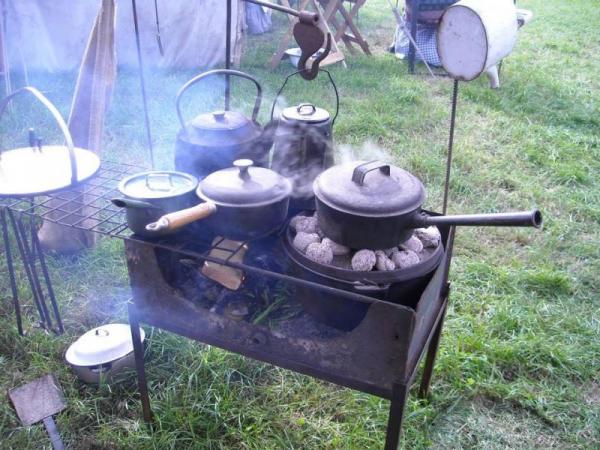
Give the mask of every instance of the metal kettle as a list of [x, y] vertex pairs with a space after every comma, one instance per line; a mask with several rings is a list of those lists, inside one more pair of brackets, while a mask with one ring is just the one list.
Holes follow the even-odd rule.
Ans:
[[[185, 83], [179, 91], [176, 98], [176, 108], [181, 127], [177, 137], [175, 152], [175, 164], [176, 170], [189, 173], [201, 179], [216, 171], [230, 167], [236, 159], [251, 159], [259, 166], [266, 166], [268, 162], [268, 155], [272, 141], [257, 121], [262, 98], [262, 88], [256, 79], [240, 71], [225, 69], [220, 69], [202, 73]], [[215, 111], [200, 114], [188, 122], [184, 121], [180, 107], [181, 97], [190, 87], [200, 81], [218, 75], [236, 76], [252, 81], [256, 87], [257, 93], [251, 118], [248, 118], [238, 111], [225, 110]]]
[[[328, 111], [309, 103], [301, 103], [295, 106], [284, 108], [279, 116], [274, 134], [271, 168], [291, 180], [293, 184], [293, 190], [290, 202], [290, 208], [292, 213], [307, 209], [314, 209], [314, 196], [312, 185], [315, 178], [324, 170], [332, 166], [334, 162], [332, 129], [339, 110], [339, 99], [336, 87], [329, 73], [321, 69], [328, 74], [336, 95], [336, 112], [333, 119]], [[277, 96], [279, 97], [287, 81], [287, 78]]]

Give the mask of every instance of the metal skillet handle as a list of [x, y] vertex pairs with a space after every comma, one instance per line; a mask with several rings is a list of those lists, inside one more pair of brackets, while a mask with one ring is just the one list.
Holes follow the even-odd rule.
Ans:
[[413, 226], [417, 227], [423, 227], [444, 225], [459, 226], [519, 226], [540, 228], [542, 225], [542, 215], [539, 210], [534, 209], [529, 211], [502, 213], [474, 214], [466, 215], [452, 215], [430, 216], [424, 213], [421, 213], [415, 217]]
[[58, 125], [65, 139], [68, 152], [71, 171], [71, 184], [76, 184], [78, 180], [77, 164], [74, 152], [74, 145], [68, 127], [57, 108], [38, 90], [30, 85], [19, 89], [6, 97], [0, 102], [0, 118], [11, 100], [18, 95], [28, 92], [34, 96], [38, 100], [48, 109]]
[[182, 128], [185, 128], [185, 122], [182, 115], [180, 107], [180, 100], [183, 93], [196, 83], [208, 77], [219, 75], [226, 75], [235, 76], [247, 79], [253, 82], [257, 89], [257, 95], [256, 97], [252, 115], [252, 120], [256, 122], [262, 99], [262, 87], [255, 78], [243, 72], [229, 69], [218, 69], [202, 73], [192, 78], [182, 86], [176, 96], [176, 108], [178, 117]]
[[390, 176], [391, 172], [390, 165], [377, 160], [372, 161], [368, 162], [358, 165], [354, 170], [352, 176], [352, 181], [362, 186], [364, 183], [365, 176], [370, 172], [379, 169], [385, 176]]
[[208, 217], [216, 212], [217, 208], [215, 204], [211, 202], [206, 202], [192, 207], [164, 215], [155, 222], [146, 225], [146, 230], [150, 232], [167, 231], [174, 231], [183, 227], [184, 226], [201, 219]]

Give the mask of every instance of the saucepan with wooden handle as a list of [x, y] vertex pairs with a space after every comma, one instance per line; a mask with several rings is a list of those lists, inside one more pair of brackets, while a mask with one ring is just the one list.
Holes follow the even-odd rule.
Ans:
[[208, 227], [221, 236], [236, 240], [245, 240], [265, 235], [278, 229], [286, 220], [292, 186], [288, 179], [269, 169], [253, 166], [253, 161], [246, 159], [234, 160], [234, 167], [213, 172], [201, 181], [196, 191], [197, 195], [204, 202], [195, 206], [163, 215], [156, 221], [146, 225], [146, 231], [153, 232], [173, 231], [198, 220], [205, 220]]

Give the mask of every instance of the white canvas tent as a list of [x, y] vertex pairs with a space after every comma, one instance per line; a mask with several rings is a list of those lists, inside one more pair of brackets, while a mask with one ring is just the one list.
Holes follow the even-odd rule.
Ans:
[[[79, 66], [91, 28], [102, 0], [75, 1], [71, 0], [0, 0], [3, 5], [8, 57], [12, 70], [42, 70], [51, 72], [74, 70]], [[137, 6], [142, 50], [145, 64], [149, 67], [186, 68], [206, 68], [224, 64], [225, 46], [226, 1], [222, 0], [157, 0], [160, 22], [160, 32], [164, 49], [164, 57], [160, 55], [156, 38], [157, 31], [154, 0], [137, 0]], [[118, 65], [137, 65], [131, 0], [117, 0], [116, 41]], [[238, 0], [232, 0], [232, 56], [239, 58], [241, 50], [245, 2]]]

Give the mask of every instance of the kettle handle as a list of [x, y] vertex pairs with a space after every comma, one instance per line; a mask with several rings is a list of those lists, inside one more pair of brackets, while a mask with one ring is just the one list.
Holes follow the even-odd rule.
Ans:
[[[0, 117], [1, 117], [12, 99], [17, 95], [28, 92], [32, 95], [48, 109], [63, 134], [68, 151], [71, 173], [71, 185], [75, 185], [78, 181], [78, 177], [77, 162], [74, 151], [74, 144], [68, 127], [60, 113], [55, 106], [51, 103], [49, 99], [42, 94], [38, 89], [30, 86], [26, 86], [15, 91], [3, 99], [0, 103]], [[29, 136], [31, 145], [34, 137], [34, 132], [30, 129], [30, 133]]]
[[256, 122], [262, 99], [262, 87], [255, 78], [243, 72], [229, 69], [217, 69], [202, 73], [192, 78], [181, 87], [176, 96], [176, 108], [178, 117], [182, 127], [185, 128], [185, 122], [182, 115], [180, 107], [180, 99], [184, 92], [196, 83], [208, 77], [219, 75], [226, 75], [235, 76], [247, 79], [253, 82], [257, 89], [257, 94], [252, 115], [252, 121]]
[[[334, 91], [336, 100], [336, 111], [334, 116], [332, 120], [332, 128], [334, 125], [339, 112], [339, 95], [337, 87], [334, 81], [332, 76], [328, 70], [321, 68], [318, 70], [327, 74]], [[274, 116], [275, 107], [279, 98], [281, 95], [289, 79], [294, 76], [305, 71], [303, 70], [299, 70], [287, 76], [279, 90], [276, 95], [271, 108], [271, 122], [273, 122]]]

